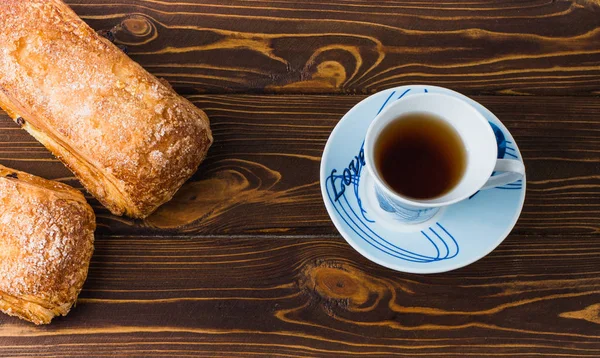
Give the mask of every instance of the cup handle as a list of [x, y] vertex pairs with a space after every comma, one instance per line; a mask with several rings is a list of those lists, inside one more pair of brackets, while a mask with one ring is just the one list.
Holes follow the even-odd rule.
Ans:
[[494, 172], [501, 172], [503, 173], [490, 177], [486, 183], [481, 189], [482, 190], [488, 189], [500, 186], [514, 182], [520, 179], [524, 176], [525, 172], [525, 168], [523, 163], [519, 160], [509, 159], [498, 159], [494, 168]]

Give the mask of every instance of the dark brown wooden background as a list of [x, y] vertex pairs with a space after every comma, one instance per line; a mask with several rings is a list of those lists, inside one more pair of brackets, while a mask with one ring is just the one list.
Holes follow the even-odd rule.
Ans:
[[[78, 0], [68, 2], [94, 29], [114, 31], [118, 43], [126, 46], [133, 59], [158, 76], [165, 78], [210, 116], [216, 140], [204, 165], [173, 201], [143, 222], [112, 216], [91, 198], [100, 222], [90, 274], [78, 304], [67, 317], [56, 319], [50, 326], [38, 327], [0, 315], [0, 356], [100, 356], [343, 357], [347, 356], [376, 357], [600, 357], [600, 64], [600, 2], [596, 0], [406, 0], [402, 1], [338, 0], [332, 2], [280, 0], [152, 0], [140, 1]], [[472, 96], [498, 115], [515, 136], [526, 162], [529, 182], [524, 212], [512, 234], [489, 257], [458, 271], [433, 275], [413, 275], [394, 272], [367, 261], [347, 245], [330, 222], [320, 197], [318, 172], [321, 153], [329, 133], [344, 113], [368, 94], [396, 85], [423, 83], [446, 86]], [[70, 172], [5, 115], [0, 115], [0, 163], [80, 187]]]

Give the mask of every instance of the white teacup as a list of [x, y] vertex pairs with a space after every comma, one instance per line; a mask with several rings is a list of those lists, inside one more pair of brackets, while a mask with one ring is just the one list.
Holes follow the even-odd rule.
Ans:
[[[374, 119], [367, 131], [364, 146], [364, 151], [366, 166], [375, 183], [375, 189], [380, 206], [385, 210], [393, 213], [398, 221], [409, 224], [421, 223], [433, 217], [441, 208], [458, 202], [468, 198], [478, 191], [504, 185], [521, 179], [526, 171], [523, 164], [520, 160], [506, 159], [497, 159], [498, 149], [494, 132], [485, 117], [466, 101], [445, 94], [425, 93], [408, 96], [389, 105]], [[451, 190], [441, 196], [430, 199], [420, 200], [406, 197], [393, 190], [384, 180], [374, 164], [374, 149], [381, 133], [389, 123], [406, 114], [414, 112], [429, 113], [442, 119], [454, 128], [462, 140], [466, 150], [467, 162], [463, 177]], [[493, 176], [493, 172], [502, 172]]]

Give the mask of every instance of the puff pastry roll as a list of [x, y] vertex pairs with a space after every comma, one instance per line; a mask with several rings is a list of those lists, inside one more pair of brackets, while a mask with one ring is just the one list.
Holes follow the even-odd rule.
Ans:
[[66, 185], [0, 166], [0, 311], [38, 324], [48, 324], [55, 316], [67, 314], [79, 295], [87, 275], [89, 263], [93, 252], [95, 221], [94, 213], [80, 192]]
[[19, 124], [45, 146], [74, 172], [86, 189], [114, 214], [143, 218], [170, 199], [185, 181], [192, 176], [205, 156], [212, 141], [208, 118], [203, 112], [129, 58], [121, 50], [87, 26], [66, 4], [59, 0], [0, 0], [0, 105]]

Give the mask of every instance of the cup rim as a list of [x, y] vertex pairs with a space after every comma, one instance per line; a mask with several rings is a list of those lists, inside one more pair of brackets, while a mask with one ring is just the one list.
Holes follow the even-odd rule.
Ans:
[[[372, 175], [377, 185], [384, 190], [386, 195], [408, 206], [423, 208], [433, 208], [451, 205], [466, 199], [481, 189], [477, 188], [453, 199], [441, 202], [432, 202], [431, 199], [420, 200], [407, 197], [401, 195], [392, 189], [379, 175], [379, 174], [371, 164], [374, 162], [374, 152], [372, 148], [374, 140], [373, 135], [375, 124], [379, 121], [386, 115], [407, 100], [427, 96], [428, 98], [439, 97], [443, 97], [464, 105], [477, 118], [486, 124], [485, 129], [489, 136], [495, 140], [495, 136], [492, 129], [485, 118], [473, 105], [462, 99], [447, 94], [439, 93], [419, 93], [402, 98], [392, 103], [382, 111], [373, 119], [366, 132], [364, 145], [365, 159], [365, 165], [370, 175]], [[497, 156], [497, 146], [494, 144], [494, 154], [493, 159], [496, 160]], [[487, 174], [487, 178], [491, 176], [493, 172], [493, 166]]]

